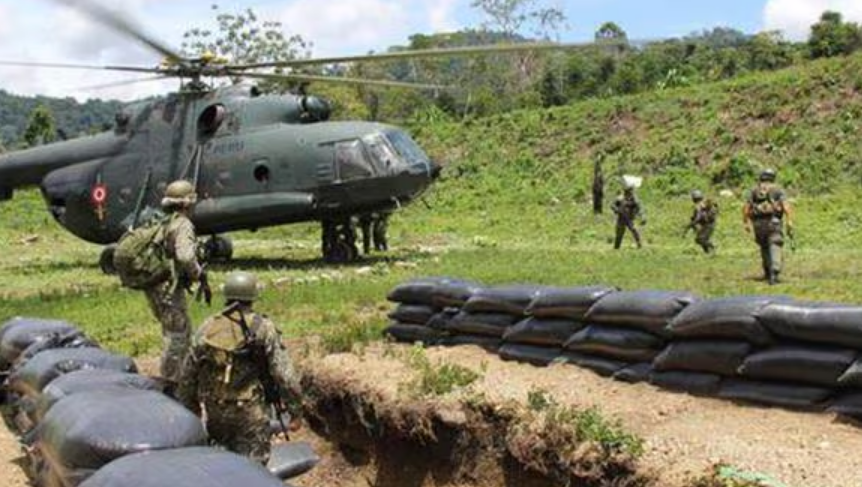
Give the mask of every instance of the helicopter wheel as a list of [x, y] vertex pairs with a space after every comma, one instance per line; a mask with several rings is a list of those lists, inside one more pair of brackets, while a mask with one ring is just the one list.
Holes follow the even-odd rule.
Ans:
[[204, 243], [203, 248], [203, 260], [206, 262], [226, 262], [231, 260], [233, 253], [233, 247], [232, 242], [229, 238], [217, 236], [213, 236]]
[[100, 255], [99, 262], [99, 266], [103, 273], [109, 275], [115, 275], [117, 271], [114, 265], [114, 257], [116, 246], [112, 244], [105, 247], [102, 251]]

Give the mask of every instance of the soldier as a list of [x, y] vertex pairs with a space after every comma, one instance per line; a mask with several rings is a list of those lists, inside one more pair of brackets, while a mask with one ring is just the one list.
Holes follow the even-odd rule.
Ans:
[[375, 250], [380, 251], [387, 251], [388, 249], [387, 233], [388, 229], [388, 220], [391, 212], [386, 211], [381, 211], [374, 214], [372, 233]]
[[172, 261], [173, 272], [171, 278], [154, 286], [143, 290], [153, 313], [162, 325], [162, 334], [165, 345], [161, 360], [160, 372], [165, 384], [165, 392], [171, 396], [178, 381], [182, 364], [189, 347], [191, 325], [185, 293], [190, 285], [201, 277], [202, 268], [197, 259], [195, 229], [189, 217], [196, 201], [195, 190], [191, 183], [185, 180], [177, 180], [168, 185], [161, 203], [163, 210], [168, 214], [165, 232], [165, 247], [167, 255]]
[[695, 241], [703, 250], [707, 254], [714, 252], [715, 247], [711, 240], [714, 230], [717, 218], [718, 210], [718, 205], [709, 198], [705, 199], [703, 193], [698, 190], [693, 190], [691, 193], [692, 202], [694, 203], [694, 211], [690, 220], [689, 225], [685, 228], [685, 233], [692, 229], [696, 231]]
[[197, 414], [205, 413], [207, 433], [215, 443], [264, 464], [268, 461], [271, 449], [268, 407], [265, 395], [265, 387], [273, 387], [295, 395], [299, 389], [289, 356], [281, 340], [280, 334], [271, 320], [253, 311], [253, 302], [258, 298], [259, 290], [256, 277], [248, 272], [233, 272], [226, 279], [223, 289], [226, 307], [222, 312], [208, 318], [194, 335], [192, 347], [185, 361], [178, 397], [184, 405]]
[[372, 227], [374, 219], [373, 214], [369, 213], [365, 213], [358, 217], [358, 225], [362, 234], [363, 254], [368, 255], [370, 251], [372, 235]]
[[599, 154], [594, 161], [592, 188], [592, 194], [593, 210], [594, 214], [602, 214], [603, 208], [604, 184], [604, 179], [602, 165], [604, 154]]
[[783, 228], [785, 221], [788, 233], [792, 235], [792, 209], [782, 188], [775, 184], [776, 174], [773, 169], [766, 169], [760, 174], [759, 181], [756, 187], [752, 189], [743, 208], [743, 222], [745, 231], [749, 233], [753, 230], [756, 243], [760, 248], [764, 277], [771, 285], [778, 282], [782, 264]]
[[624, 192], [616, 198], [611, 208], [616, 215], [616, 231], [614, 245], [614, 249], [619, 249], [626, 229], [631, 232], [638, 248], [642, 247], [640, 236], [635, 224], [635, 219], [639, 219], [641, 225], [645, 225], [646, 221], [640, 203], [634, 193], [634, 189], [633, 185], [626, 183], [624, 187]]

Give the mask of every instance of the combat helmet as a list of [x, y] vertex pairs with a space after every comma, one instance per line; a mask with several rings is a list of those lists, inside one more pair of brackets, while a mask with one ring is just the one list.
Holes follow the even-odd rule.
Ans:
[[704, 197], [703, 193], [699, 190], [696, 189], [691, 191], [691, 197], [694, 202], [698, 202], [703, 200], [705, 198]]
[[191, 182], [181, 179], [170, 183], [165, 190], [165, 195], [161, 202], [162, 207], [190, 206], [196, 202], [196, 197], [195, 189]]
[[766, 168], [760, 173], [759, 180], [769, 182], [774, 182], [776, 178], [776, 171], [770, 168]]
[[259, 290], [257, 277], [252, 273], [241, 271], [235, 271], [228, 275], [222, 290], [226, 301], [236, 301], [251, 302], [257, 299], [259, 294]]

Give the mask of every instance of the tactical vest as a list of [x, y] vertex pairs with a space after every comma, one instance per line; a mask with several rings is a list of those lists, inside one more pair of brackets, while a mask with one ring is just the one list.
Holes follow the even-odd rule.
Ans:
[[770, 184], [759, 184], [752, 190], [751, 197], [751, 201], [752, 215], [756, 218], [761, 218], [774, 217], [781, 218], [783, 215], [783, 205], [777, 198], [777, 194], [781, 191]]
[[[251, 347], [261, 345], [247, 342], [241, 326], [225, 316], [220, 315], [210, 319], [201, 327], [196, 336], [195, 358], [197, 359], [199, 387], [200, 394], [205, 403], [210, 402], [239, 401], [256, 400], [262, 396], [262, 387], [259, 380], [260, 371], [252, 356]], [[248, 312], [246, 319], [252, 334], [256, 335], [263, 322], [262, 316]]]

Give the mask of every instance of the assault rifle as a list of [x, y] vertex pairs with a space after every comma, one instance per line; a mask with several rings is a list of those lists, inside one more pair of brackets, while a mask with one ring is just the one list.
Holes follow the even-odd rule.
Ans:
[[195, 295], [195, 299], [198, 303], [203, 299], [208, 306], [211, 305], [213, 292], [210, 286], [206, 264], [201, 267], [201, 271], [198, 279], [199, 283]]
[[[282, 400], [279, 387], [269, 369], [269, 363], [264, 344], [258, 341], [254, 332], [248, 325], [240, 302], [235, 302], [221, 313], [226, 317], [241, 327], [245, 342], [244, 346], [248, 352], [258, 372], [258, 379], [263, 387], [264, 399], [275, 411], [276, 417], [286, 441], [290, 441], [288, 429], [284, 422], [283, 417], [287, 413], [287, 409]], [[238, 319], [232, 318], [234, 314], [238, 315]]]

